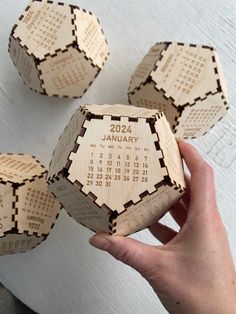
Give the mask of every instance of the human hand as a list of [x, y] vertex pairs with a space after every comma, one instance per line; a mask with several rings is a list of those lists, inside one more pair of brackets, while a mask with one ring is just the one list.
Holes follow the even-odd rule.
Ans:
[[193, 146], [181, 141], [178, 145], [192, 177], [186, 177], [187, 190], [182, 200], [170, 210], [171, 215], [181, 228], [178, 233], [170, 228], [158, 222], [149, 228], [151, 232], [163, 245], [154, 246], [145, 244], [127, 237], [113, 236], [103, 233], [93, 236], [90, 240], [90, 244], [109, 253], [119, 260], [136, 269], [150, 284], [166, 309], [171, 313], [202, 314], [236, 314], [236, 276], [226, 232], [218, 211], [216, 202], [213, 171]]

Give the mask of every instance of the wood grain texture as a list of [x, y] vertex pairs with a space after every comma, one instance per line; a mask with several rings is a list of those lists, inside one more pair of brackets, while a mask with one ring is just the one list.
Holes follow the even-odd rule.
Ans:
[[[107, 231], [111, 234], [126, 236], [146, 228], [158, 220], [180, 199], [184, 192], [185, 186], [182, 160], [179, 151], [174, 135], [164, 114], [154, 110], [118, 104], [108, 105], [81, 105], [71, 119], [57, 143], [49, 168], [49, 188], [72, 217], [78, 222], [96, 232]], [[147, 209], [152, 199], [152, 210]], [[165, 187], [162, 198], [159, 189], [163, 189]], [[73, 138], [74, 145], [70, 144]], [[124, 216], [121, 220], [119, 216]]]
[[20, 76], [28, 87], [38, 93], [56, 97], [69, 98], [78, 98], [82, 97], [100, 72], [104, 65], [108, 57], [108, 45], [99, 21], [94, 14], [79, 7], [60, 2], [43, 0], [32, 0], [26, 8], [13, 27], [9, 40], [9, 52], [12, 60]]
[[40, 162], [30, 155], [18, 154], [0, 154], [0, 255], [10, 254], [24, 252], [33, 248], [44, 240], [50, 232], [60, 211], [61, 207], [58, 202], [50, 192], [46, 180], [47, 171]]
[[225, 116], [229, 107], [228, 100], [227, 86], [216, 50], [212, 47], [187, 43], [173, 42], [167, 42], [163, 43], [158, 43], [153, 46], [141, 62], [132, 76], [128, 92], [128, 97], [131, 104], [135, 106], [143, 106], [164, 111], [174, 133], [176, 138], [181, 139], [192, 139], [203, 135], [216, 125], [215, 124]]
[[[236, 52], [236, 8], [233, 0], [220, 1], [188, 0], [138, 0], [90, 1], [84, 0], [72, 2], [94, 12], [101, 21], [110, 45], [111, 55], [104, 70], [82, 100], [73, 102], [66, 100], [52, 99], [32, 93], [20, 81], [7, 53], [8, 35], [14, 22], [29, 2], [25, 0], [1, 0], [0, 5], [0, 57], [0, 132], [1, 136], [0, 143], [1, 151], [27, 152], [37, 156], [44, 164], [48, 165], [57, 140], [78, 105], [84, 103], [127, 103], [127, 90], [131, 76], [143, 56], [155, 42], [164, 40], [202, 43], [215, 46], [218, 50], [228, 86], [231, 107], [225, 119], [206, 136], [193, 141], [214, 168], [217, 188], [218, 204], [229, 235], [233, 256], [236, 263], [235, 205], [236, 201], [236, 126], [236, 88], [235, 84], [236, 74], [235, 56]], [[86, 313], [121, 314], [166, 313], [162, 306], [147, 283], [135, 272], [102, 252], [97, 251], [88, 245], [88, 239], [93, 233], [78, 225], [64, 211], [47, 241], [33, 251], [26, 254], [0, 258], [0, 279], [13, 293], [39, 313], [55, 314]], [[147, 230], [133, 237], [149, 243], [156, 243]], [[175, 226], [167, 214], [163, 221]]]

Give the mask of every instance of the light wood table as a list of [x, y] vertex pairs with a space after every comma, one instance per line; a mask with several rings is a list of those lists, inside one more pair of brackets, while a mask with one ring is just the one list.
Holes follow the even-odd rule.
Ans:
[[[215, 172], [219, 208], [228, 231], [234, 258], [236, 261], [236, 236], [235, 229], [236, 213], [235, 209], [236, 197], [236, 89], [235, 81], [236, 77], [236, 6], [233, 0], [218, 1], [192, 0], [136, 0], [70, 1], [92, 11], [99, 17], [109, 42], [111, 55], [104, 69], [85, 97], [78, 101], [73, 101], [50, 98], [36, 94], [23, 85], [7, 53], [8, 37], [12, 26], [27, 4], [28, 0], [1, 0], [0, 5], [0, 148], [2, 152], [21, 152], [34, 154], [47, 166], [58, 137], [77, 107], [83, 103], [127, 103], [127, 90], [130, 77], [142, 57], [155, 41], [172, 40], [214, 45], [218, 49], [229, 88], [231, 108], [226, 118], [206, 136], [193, 141], [214, 168]], [[44, 314], [99, 314], [166, 313], [152, 290], [140, 275], [131, 269], [114, 260], [109, 256], [89, 246], [88, 240], [92, 233], [75, 222], [63, 211], [48, 241], [31, 252], [13, 256], [0, 257], [0, 280], [7, 288], [36, 312]], [[156, 243], [147, 230], [137, 234], [133, 237], [149, 243]], [[168, 215], [163, 219], [174, 225]]]

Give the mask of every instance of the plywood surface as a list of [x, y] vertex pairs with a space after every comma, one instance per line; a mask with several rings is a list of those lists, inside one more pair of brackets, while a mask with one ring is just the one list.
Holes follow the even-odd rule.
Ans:
[[[169, 210], [169, 202], [165, 205], [152, 195], [154, 213], [151, 214], [152, 220], [148, 217], [146, 195], [156, 194], [161, 195], [158, 191], [161, 186], [165, 185], [165, 191], [172, 203], [180, 198], [184, 191], [185, 187], [183, 167], [179, 150], [174, 136], [164, 114], [157, 111], [139, 107], [117, 104], [107, 105], [109, 104], [99, 105], [94, 104], [80, 106], [70, 120], [64, 131], [60, 137], [55, 149], [50, 163], [48, 180], [49, 188], [62, 205], [75, 220], [95, 232], [110, 230], [110, 234], [128, 235], [146, 228], [159, 219]], [[118, 219], [118, 215], [124, 215], [126, 219]], [[119, 220], [125, 225], [125, 229], [119, 224]], [[125, 213], [130, 211], [129, 206], [133, 214]], [[144, 203], [141, 207], [139, 203]]]
[[[131, 75], [149, 48], [157, 41], [178, 41], [212, 45], [217, 48], [227, 82], [231, 107], [226, 117], [206, 137], [197, 139], [194, 143], [214, 167], [217, 187], [218, 204], [229, 235], [234, 258], [236, 263], [235, 205], [236, 201], [236, 126], [236, 89], [235, 85], [236, 73], [235, 55], [236, 51], [236, 8], [233, 0], [219, 1], [170, 0], [164, 1], [145, 0], [95, 1], [81, 0], [72, 2], [93, 12], [100, 19], [110, 45], [111, 55], [104, 70], [82, 100], [72, 101], [60, 99], [52, 99], [33, 93], [21, 82], [7, 53], [8, 37], [11, 27], [29, 2], [25, 0], [1, 0], [0, 5], [0, 44], [0, 151], [18, 151], [35, 155], [47, 166], [50, 161], [52, 152], [59, 137], [78, 105], [84, 103], [127, 103], [127, 91]], [[107, 314], [141, 314], [166, 313], [162, 306], [147, 283], [135, 272], [119, 263], [107, 255], [88, 246], [88, 239], [93, 233], [76, 224], [64, 211], [47, 241], [33, 251], [22, 255], [0, 257], [0, 280], [18, 297], [39, 313], [56, 314], [96, 314], [100, 313]], [[151, 243], [155, 242], [146, 230], [133, 237]], [[172, 222], [167, 215], [166, 220]]]

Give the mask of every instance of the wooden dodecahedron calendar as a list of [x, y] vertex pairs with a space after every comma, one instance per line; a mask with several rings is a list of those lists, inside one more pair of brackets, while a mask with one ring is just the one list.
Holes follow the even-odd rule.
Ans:
[[131, 80], [128, 93], [130, 103], [133, 105], [155, 109], [164, 112], [175, 134], [176, 138], [194, 138], [204, 134], [216, 124], [225, 114], [228, 108], [228, 103], [227, 88], [217, 53], [212, 47], [172, 42], [162, 42], [153, 46], [137, 68]]
[[51, 96], [65, 97], [74, 98], [81, 97], [87, 90], [99, 73], [108, 57], [108, 46], [99, 22], [93, 13], [72, 5], [68, 5], [45, 0], [33, 0], [26, 9], [24, 13], [19, 19], [18, 23], [14, 26], [10, 36], [9, 47], [9, 53], [20, 75], [25, 83], [34, 91]]
[[80, 223], [94, 231], [103, 231], [118, 235], [127, 235], [147, 227], [160, 218], [183, 194], [185, 185], [181, 158], [175, 138], [163, 113], [159, 113], [155, 110], [122, 105], [86, 105], [77, 110], [60, 138], [53, 155], [48, 174], [49, 188], [73, 218]]
[[48, 189], [48, 185], [45, 179], [47, 172], [43, 166], [32, 156], [20, 154], [0, 154], [0, 255], [23, 252], [33, 248], [45, 240], [53, 226], [61, 207], [58, 202]]

